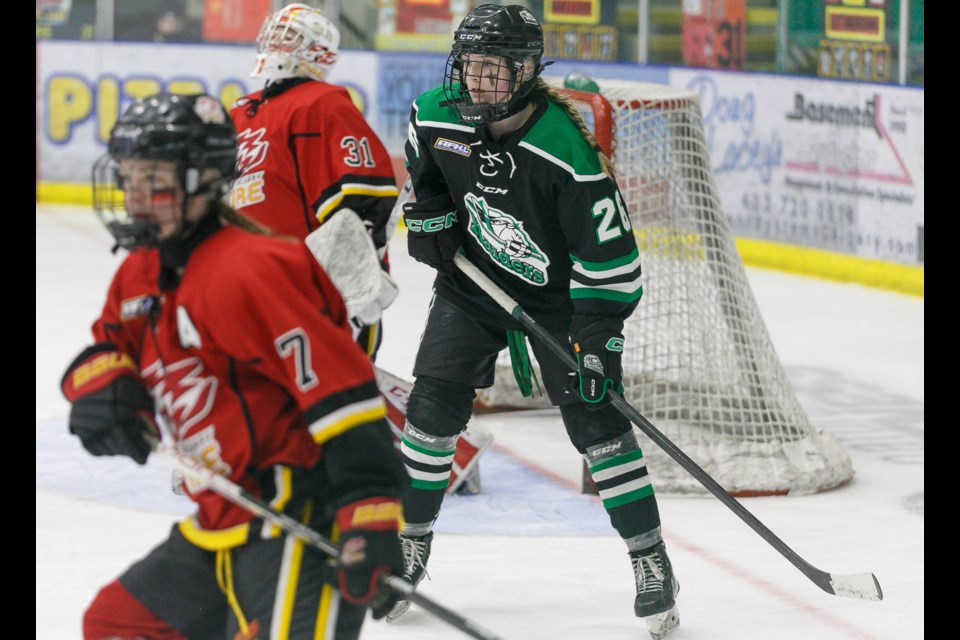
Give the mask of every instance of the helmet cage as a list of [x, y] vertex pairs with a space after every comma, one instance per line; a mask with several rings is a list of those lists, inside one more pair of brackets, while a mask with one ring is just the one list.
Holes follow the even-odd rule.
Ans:
[[250, 77], [272, 80], [300, 77], [324, 81], [339, 57], [340, 30], [320, 10], [301, 4], [290, 4], [265, 19], [257, 37], [258, 53], [254, 69]]
[[[543, 33], [539, 23], [527, 9], [518, 5], [480, 5], [466, 16], [454, 34], [454, 43], [447, 61], [444, 79], [444, 91], [446, 102], [464, 124], [476, 126], [501, 120], [522, 110], [529, 103], [528, 96], [545, 66], [542, 62], [543, 50]], [[484, 65], [494, 64], [493, 58], [499, 58], [499, 66], [509, 68], [511, 93], [508, 97], [499, 97], [492, 103], [474, 104], [468, 93], [465, 63], [468, 56], [485, 57]]]
[[174, 235], [183, 234], [190, 225], [184, 219], [188, 197], [199, 195], [224, 198], [236, 174], [237, 145], [232, 123], [219, 100], [209, 95], [178, 95], [161, 93], [133, 103], [121, 116], [112, 129], [107, 151], [93, 166], [93, 209], [117, 242], [117, 246], [129, 250], [137, 246], [157, 246], [159, 228], [156, 222], [130, 213], [119, 168], [121, 160], [136, 159], [173, 162], [176, 178], [184, 193], [180, 214], [180, 227]]

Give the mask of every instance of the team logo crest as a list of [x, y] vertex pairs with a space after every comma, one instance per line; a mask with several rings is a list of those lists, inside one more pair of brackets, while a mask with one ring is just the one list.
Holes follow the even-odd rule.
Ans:
[[547, 283], [547, 269], [550, 263], [549, 259], [531, 239], [524, 229], [522, 222], [501, 210], [489, 206], [484, 197], [468, 193], [465, 198], [465, 203], [470, 215], [469, 231], [490, 256], [496, 264], [508, 272], [534, 285], [542, 286]]
[[247, 173], [264, 162], [269, 148], [269, 142], [265, 140], [266, 132], [265, 128], [246, 129], [238, 134], [237, 138], [238, 144], [237, 160], [236, 165], [238, 172], [242, 175]]

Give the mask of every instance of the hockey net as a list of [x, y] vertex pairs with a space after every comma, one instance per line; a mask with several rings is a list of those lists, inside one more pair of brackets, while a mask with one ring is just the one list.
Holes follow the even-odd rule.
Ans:
[[[810, 494], [843, 485], [855, 475], [849, 455], [830, 433], [815, 430], [799, 403], [775, 351], [755, 301], [720, 202], [705, 141], [699, 97], [691, 91], [647, 83], [600, 80], [600, 95], [565, 89], [616, 166], [620, 187], [630, 210], [645, 275], [643, 298], [625, 326], [624, 397], [732, 495]], [[703, 486], [637, 429], [656, 490], [665, 493], [707, 493]], [[495, 386], [479, 392], [478, 405], [489, 410], [549, 407], [546, 398], [523, 398], [515, 384], [507, 351], [499, 357]], [[584, 492], [596, 491], [585, 473]], [[559, 88], [560, 78], [546, 78]]]

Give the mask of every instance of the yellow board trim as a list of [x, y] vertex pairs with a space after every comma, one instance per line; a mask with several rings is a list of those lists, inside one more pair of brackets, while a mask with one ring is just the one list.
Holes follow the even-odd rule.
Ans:
[[[752, 239], [735, 238], [736, 246], [746, 266], [772, 269], [802, 275], [843, 282], [849, 282], [924, 298], [924, 267], [912, 266], [785, 244]], [[72, 183], [38, 182], [37, 187], [37, 204], [71, 204], [92, 206], [92, 192], [89, 186]], [[401, 232], [406, 231], [401, 221], [397, 228]]]
[[924, 298], [924, 268], [841, 254], [820, 250], [758, 240], [741, 238], [734, 241], [745, 265], [777, 270], [835, 281], [855, 283]]

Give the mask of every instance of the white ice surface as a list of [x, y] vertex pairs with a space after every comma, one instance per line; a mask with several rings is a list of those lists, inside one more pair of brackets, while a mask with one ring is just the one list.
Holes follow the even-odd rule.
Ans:
[[[834, 432], [852, 455], [857, 476], [847, 487], [814, 496], [743, 499], [743, 504], [782, 540], [814, 567], [836, 574], [875, 573], [883, 589], [884, 601], [870, 602], [825, 594], [716, 498], [659, 496], [663, 530], [680, 583], [681, 626], [670, 640], [915, 640], [924, 638], [924, 453], [924, 301], [913, 297], [748, 268], [748, 276], [780, 358], [814, 426]], [[448, 499], [438, 522], [428, 579], [421, 584], [422, 593], [510, 640], [647, 640], [649, 636], [632, 613], [633, 583], [626, 552], [595, 499], [579, 494], [581, 464], [553, 411], [531, 411], [477, 417], [496, 436], [495, 444], [481, 463], [483, 494]], [[37, 206], [36, 473], [36, 637], [40, 640], [79, 640], [82, 611], [98, 589], [166, 536], [169, 526], [191, 506], [169, 490], [170, 470], [157, 460], [142, 468], [122, 459], [89, 457], [65, 429], [66, 403], [59, 391], [59, 378], [71, 358], [89, 342], [89, 326], [99, 312], [111, 276], [121, 257], [110, 253], [111, 238], [88, 208]], [[393, 271], [402, 291], [385, 316], [385, 340], [377, 364], [408, 380], [429, 296], [430, 271], [409, 259], [400, 233], [391, 246]], [[362, 634], [365, 640], [459, 639], [468, 637], [415, 606], [404, 620], [394, 625], [369, 621]], [[953, 637], [948, 625], [933, 637]]]

